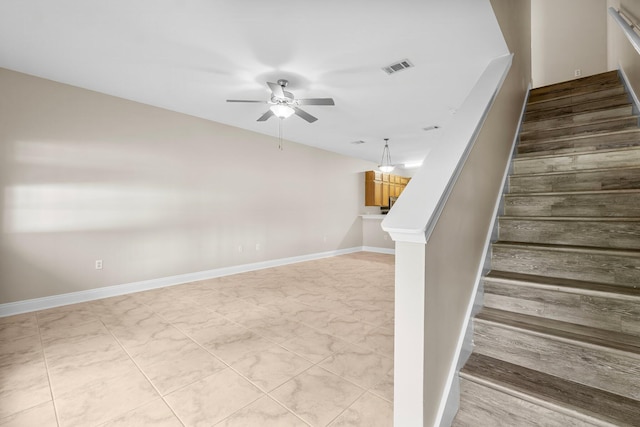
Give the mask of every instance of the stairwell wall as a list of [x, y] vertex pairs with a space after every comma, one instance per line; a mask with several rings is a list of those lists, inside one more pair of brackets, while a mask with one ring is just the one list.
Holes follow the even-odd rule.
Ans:
[[503, 176], [510, 157], [512, 145], [519, 122], [519, 118], [531, 78], [530, 1], [491, 0], [491, 3], [510, 51], [514, 53], [513, 65], [498, 95], [450, 196], [426, 246], [425, 255], [425, 336], [428, 340], [425, 344], [424, 368], [426, 381], [425, 385], [424, 420], [426, 425], [446, 425], [451, 414], [447, 412], [440, 415], [442, 394], [452, 362], [455, 358], [460, 336], [464, 331], [468, 307], [472, 304], [479, 270], [482, 266], [485, 247], [497, 200], [500, 196]]

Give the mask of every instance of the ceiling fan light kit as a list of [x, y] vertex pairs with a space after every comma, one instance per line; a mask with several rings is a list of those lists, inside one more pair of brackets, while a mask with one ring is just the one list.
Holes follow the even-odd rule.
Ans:
[[284, 103], [277, 103], [279, 104], [275, 104], [270, 107], [271, 112], [277, 117], [281, 119], [285, 119], [289, 117], [295, 113], [294, 109], [288, 105]]
[[257, 119], [257, 121], [267, 121], [271, 116], [275, 116], [281, 119], [287, 118], [294, 114], [311, 123], [315, 122], [318, 119], [299, 107], [301, 105], [324, 105], [331, 106], [335, 105], [333, 98], [320, 98], [296, 99], [292, 93], [283, 89], [288, 85], [288, 81], [284, 79], [279, 79], [276, 83], [266, 82], [272, 93], [269, 101], [245, 100], [226, 100], [230, 102], [261, 103], [270, 104], [269, 110]]
[[395, 167], [391, 161], [390, 152], [389, 148], [388, 143], [389, 138], [384, 138], [385, 144], [383, 149], [381, 161], [380, 165], [378, 167], [380, 171], [384, 173], [388, 173], [392, 171]]

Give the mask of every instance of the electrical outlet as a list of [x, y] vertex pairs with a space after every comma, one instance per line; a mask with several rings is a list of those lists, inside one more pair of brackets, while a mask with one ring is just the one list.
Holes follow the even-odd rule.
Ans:
[[581, 74], [581, 69], [575, 69], [574, 74], [575, 77], [579, 77], [583, 74]]
[[258, 243], [256, 243], [255, 247], [256, 251], [259, 251], [260, 249], [260, 244]]
[[238, 247], [238, 252], [241, 252], [239, 253], [243, 252], [243, 247], [244, 246], [240, 245]]
[[101, 260], [96, 260], [95, 263], [95, 269], [97, 270], [101, 270], [103, 267], [103, 261]]
[[326, 244], [327, 240], [327, 236], [325, 235], [323, 235], [323, 242], [325, 242]]

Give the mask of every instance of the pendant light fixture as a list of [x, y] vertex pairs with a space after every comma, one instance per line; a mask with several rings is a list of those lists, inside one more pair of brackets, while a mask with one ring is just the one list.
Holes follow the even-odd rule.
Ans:
[[378, 167], [382, 173], [388, 173], [392, 171], [395, 166], [391, 162], [390, 152], [389, 148], [388, 143], [389, 138], [384, 138], [385, 144], [383, 149], [381, 161], [380, 165]]

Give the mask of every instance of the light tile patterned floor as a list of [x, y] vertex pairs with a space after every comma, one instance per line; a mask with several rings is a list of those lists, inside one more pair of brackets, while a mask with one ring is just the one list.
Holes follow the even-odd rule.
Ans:
[[394, 277], [393, 256], [364, 252], [296, 264], [4, 318], [0, 318], [0, 426], [235, 426], [392, 426]]

